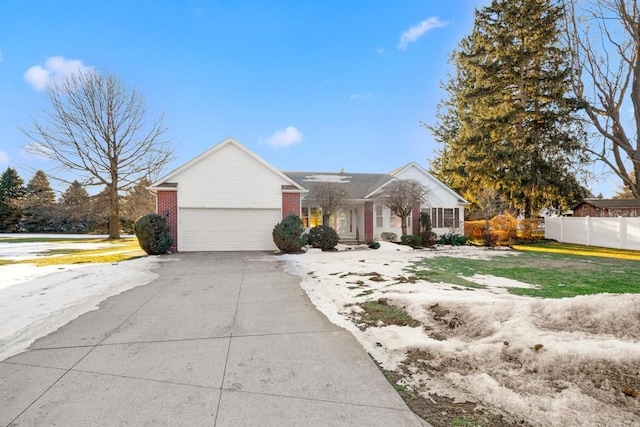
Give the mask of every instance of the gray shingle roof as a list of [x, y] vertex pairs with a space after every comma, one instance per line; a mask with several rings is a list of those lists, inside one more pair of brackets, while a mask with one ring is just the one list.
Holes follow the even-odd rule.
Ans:
[[305, 198], [306, 201], [315, 201], [314, 184], [321, 182], [331, 182], [344, 187], [349, 199], [362, 199], [370, 193], [393, 178], [391, 175], [385, 174], [363, 173], [340, 173], [318, 172], [282, 172], [286, 175], [300, 185], [309, 190], [309, 192]]
[[640, 207], [640, 200], [636, 199], [586, 199], [575, 207], [583, 203], [591, 204], [597, 208], [636, 208]]

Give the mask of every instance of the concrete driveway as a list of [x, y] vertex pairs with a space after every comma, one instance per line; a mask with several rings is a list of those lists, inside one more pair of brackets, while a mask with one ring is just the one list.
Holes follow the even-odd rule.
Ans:
[[159, 269], [160, 277], [151, 284], [136, 288], [106, 300], [98, 310], [87, 313], [53, 333], [35, 342], [28, 351], [0, 363], [0, 425], [23, 426], [41, 425], [80, 426], [92, 425], [287, 426], [417, 426], [425, 425], [412, 413], [351, 334], [329, 322], [310, 302], [296, 277], [285, 273], [275, 258], [259, 253], [190, 253], [167, 256]]

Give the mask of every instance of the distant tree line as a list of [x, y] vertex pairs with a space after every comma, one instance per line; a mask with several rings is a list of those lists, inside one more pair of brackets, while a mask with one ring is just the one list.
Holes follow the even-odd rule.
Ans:
[[[79, 181], [73, 181], [57, 199], [46, 174], [39, 169], [26, 185], [15, 169], [8, 167], [0, 178], [0, 232], [7, 233], [19, 232], [72, 233], [107, 233], [109, 229], [109, 193], [106, 189], [96, 195], [90, 195]], [[134, 221], [143, 215], [155, 211], [155, 196], [146, 189], [150, 184], [149, 179], [143, 178], [123, 194], [120, 201], [119, 229], [127, 233], [132, 232]]]

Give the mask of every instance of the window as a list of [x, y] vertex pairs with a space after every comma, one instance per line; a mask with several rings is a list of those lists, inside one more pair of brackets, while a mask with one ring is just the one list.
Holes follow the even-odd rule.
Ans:
[[446, 208], [444, 209], [443, 210], [443, 219], [444, 227], [447, 228], [452, 228], [454, 223], [454, 217], [453, 213], [454, 209]]
[[317, 208], [310, 208], [309, 225], [310, 229], [317, 226], [322, 225], [322, 218], [321, 209], [316, 207]]
[[457, 208], [431, 208], [430, 210], [426, 210], [431, 216], [432, 228], [460, 228], [460, 210]]
[[302, 226], [307, 229], [309, 221], [308, 214], [308, 208], [304, 207], [301, 210], [301, 215]]
[[393, 212], [390, 212], [390, 227], [393, 228], [400, 228], [401, 226], [401, 222], [400, 217], [396, 216]]
[[382, 206], [376, 206], [376, 227], [383, 227], [383, 210]]

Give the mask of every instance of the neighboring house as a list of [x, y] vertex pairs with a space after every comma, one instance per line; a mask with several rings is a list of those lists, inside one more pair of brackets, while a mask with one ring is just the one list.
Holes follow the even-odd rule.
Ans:
[[157, 213], [167, 218], [174, 241], [174, 251], [276, 250], [271, 234], [274, 226], [286, 215], [293, 214], [300, 216], [308, 228], [321, 224], [322, 216], [313, 198], [313, 182], [333, 181], [345, 187], [348, 197], [331, 218], [331, 224], [343, 240], [362, 242], [380, 238], [383, 232], [393, 232], [400, 238], [400, 219], [376, 201], [376, 196], [386, 184], [395, 179], [416, 179], [429, 190], [426, 202], [415, 207], [410, 219], [409, 228], [416, 235], [419, 230], [419, 214], [421, 210], [431, 213], [434, 231], [439, 234], [451, 231], [463, 234], [465, 200], [415, 163], [411, 163], [388, 174], [281, 172], [232, 138], [228, 138], [152, 184], [149, 189], [157, 195]]
[[573, 208], [573, 217], [640, 217], [640, 200], [636, 199], [595, 199], [586, 199]]

